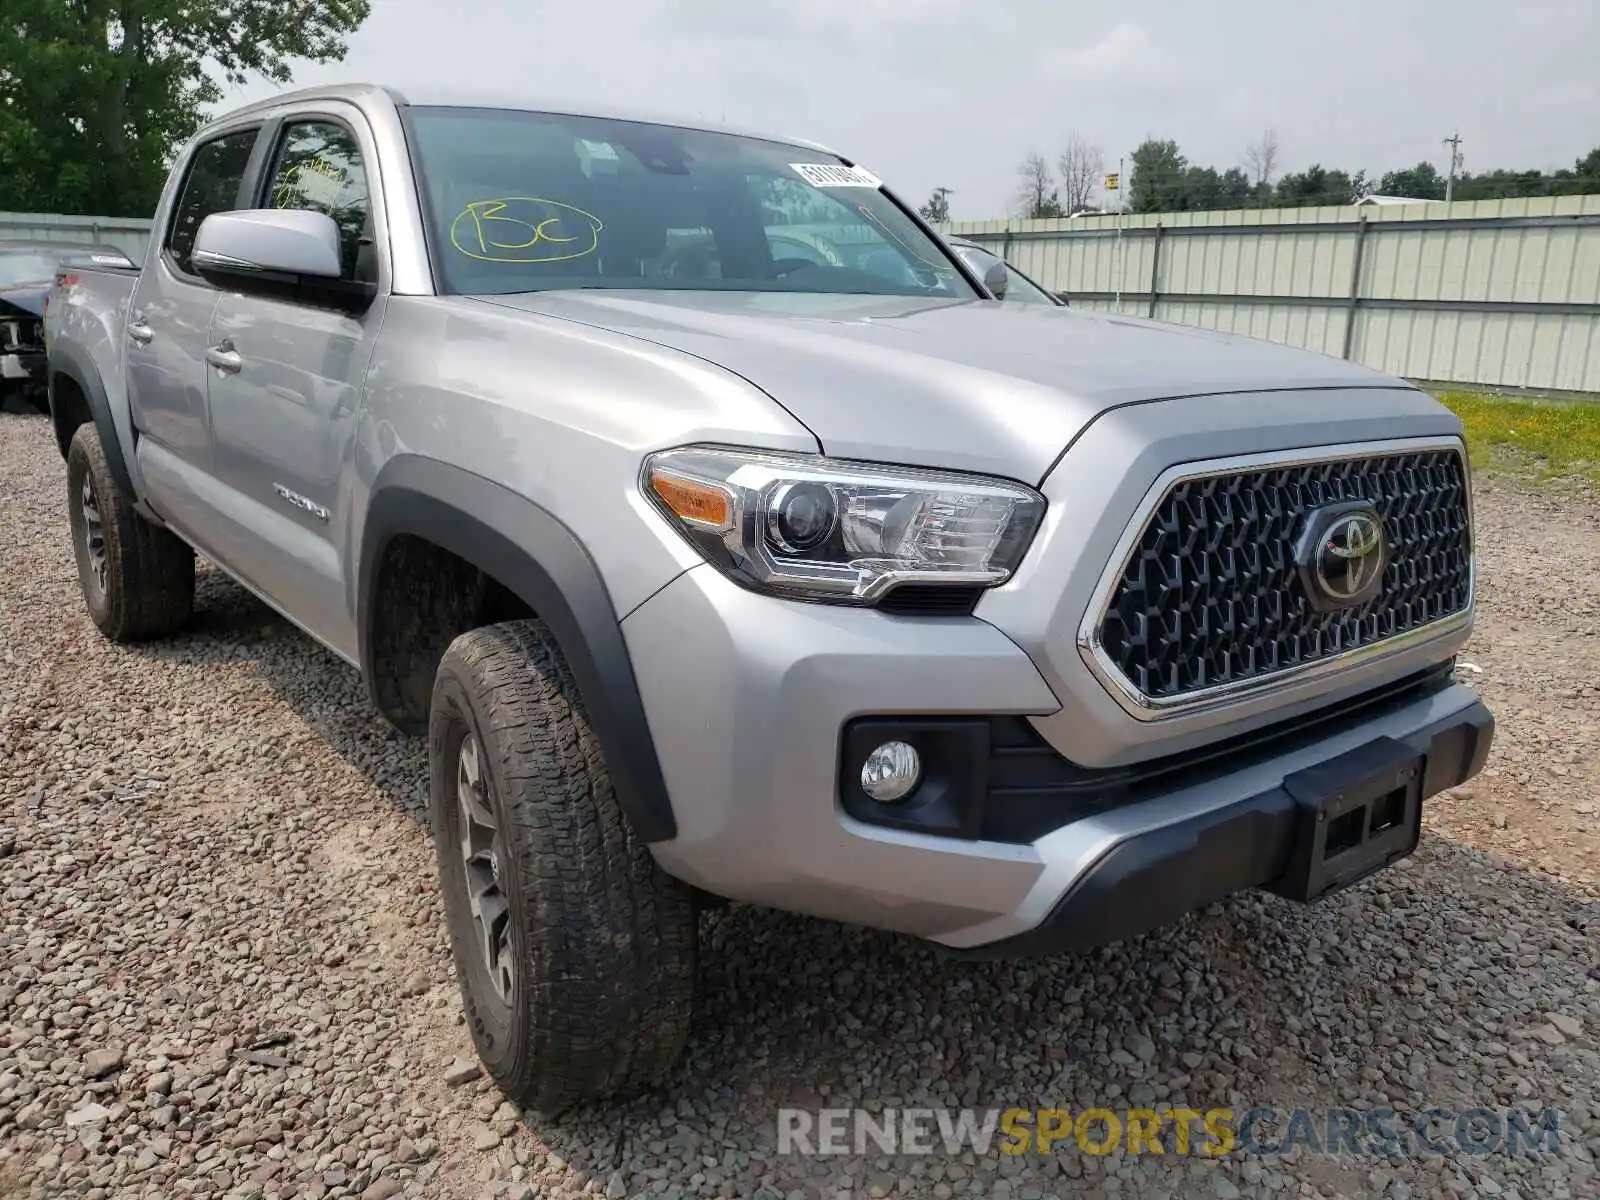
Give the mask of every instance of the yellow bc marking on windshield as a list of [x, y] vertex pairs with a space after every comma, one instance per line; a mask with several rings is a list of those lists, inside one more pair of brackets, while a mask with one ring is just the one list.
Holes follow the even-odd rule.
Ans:
[[592, 253], [598, 248], [598, 235], [604, 227], [600, 219], [578, 207], [539, 197], [506, 197], [469, 202], [450, 224], [450, 242], [462, 255], [482, 261], [511, 264], [566, 262]]

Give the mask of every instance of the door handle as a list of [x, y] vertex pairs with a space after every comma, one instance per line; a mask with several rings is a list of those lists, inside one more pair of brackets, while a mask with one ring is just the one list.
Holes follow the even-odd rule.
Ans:
[[243, 358], [234, 350], [231, 341], [226, 339], [216, 346], [207, 348], [205, 355], [207, 361], [221, 372], [227, 374], [235, 374], [242, 370]]
[[154, 337], [154, 332], [152, 328], [141, 321], [136, 320], [131, 322], [126, 326], [128, 335], [132, 340], [142, 345], [150, 343]]

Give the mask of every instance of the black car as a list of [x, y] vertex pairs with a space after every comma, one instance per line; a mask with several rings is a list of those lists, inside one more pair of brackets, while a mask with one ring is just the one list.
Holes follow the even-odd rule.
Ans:
[[45, 405], [46, 361], [42, 321], [45, 301], [58, 271], [76, 265], [137, 269], [136, 265], [122, 249], [102, 244], [13, 240], [0, 242], [0, 402], [17, 395], [42, 409]]

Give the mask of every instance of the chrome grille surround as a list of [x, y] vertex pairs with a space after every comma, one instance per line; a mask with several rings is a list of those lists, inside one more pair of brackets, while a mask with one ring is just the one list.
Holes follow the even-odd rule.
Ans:
[[[1093, 593], [1078, 633], [1080, 657], [1127, 713], [1143, 721], [1171, 719], [1213, 709], [1347, 670], [1395, 652], [1462, 633], [1472, 623], [1475, 601], [1470, 476], [1464, 446], [1457, 436], [1441, 436], [1279, 451], [1181, 464], [1162, 473], [1136, 508]], [[1340, 630], [1327, 639], [1328, 630], [1301, 630], [1343, 645], [1324, 652], [1292, 656], [1285, 665], [1238, 673], [1233, 677], [1148, 695], [1126, 672], [1113, 651], [1125, 649], [1106, 638], [1106, 622], [1137, 555], [1143, 554], [1146, 531], [1171, 494], [1183, 485], [1225, 478], [1274, 475], [1310, 467], [1313, 485], [1325, 490], [1297, 507], [1292, 517], [1318, 505], [1361, 495], [1344, 489], [1352, 477], [1382, 467], [1404, 469], [1388, 461], [1412, 456], [1429, 469], [1445, 465], [1460, 482], [1465, 560], [1458, 583], [1465, 601], [1432, 619], [1409, 624], [1393, 620], [1394, 632], [1370, 638]], [[1400, 548], [1388, 571], [1409, 570], [1405, 536], [1396, 539], [1395, 522], [1411, 514], [1391, 511], [1405, 496], [1367, 496], [1384, 515], [1386, 530]], [[1275, 535], [1284, 544], [1271, 550], [1279, 558], [1270, 571], [1283, 574], [1298, 521], [1277, 512]], [[1393, 583], [1387, 573], [1384, 588], [1368, 606], [1328, 615], [1328, 626], [1357, 622], [1373, 605], [1380, 609]], [[1295, 607], [1307, 603], [1290, 567], [1277, 593]]]

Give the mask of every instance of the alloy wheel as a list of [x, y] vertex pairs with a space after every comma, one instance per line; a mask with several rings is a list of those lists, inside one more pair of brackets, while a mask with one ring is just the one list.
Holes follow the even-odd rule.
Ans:
[[83, 520], [83, 536], [87, 558], [99, 591], [103, 596], [107, 585], [107, 555], [103, 521], [91, 480], [85, 477], [81, 488], [80, 503]]
[[460, 844], [471, 916], [477, 943], [489, 980], [503, 1003], [511, 1004], [515, 986], [515, 971], [509, 903], [502, 882], [507, 847], [497, 824], [482, 763], [482, 750], [476, 735], [468, 731], [459, 749], [456, 785]]

